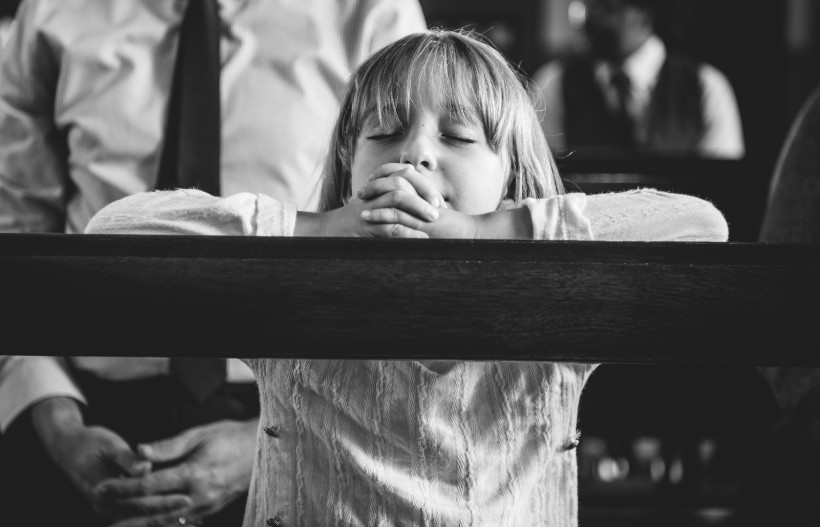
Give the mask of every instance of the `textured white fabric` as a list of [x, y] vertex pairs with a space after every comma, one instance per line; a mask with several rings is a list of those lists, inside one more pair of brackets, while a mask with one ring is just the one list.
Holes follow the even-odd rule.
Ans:
[[[277, 516], [286, 526], [445, 526], [490, 525], [504, 527], [577, 526], [577, 467], [575, 451], [566, 447], [575, 436], [581, 391], [595, 365], [539, 362], [391, 361], [353, 361], [248, 359], [260, 386], [261, 412], [255, 465], [244, 525], [256, 527]], [[727, 241], [729, 232], [722, 214], [705, 200], [645, 189], [630, 192], [596, 195], [571, 194], [523, 202], [532, 215], [534, 238], [548, 240]], [[296, 214], [270, 198], [240, 199], [241, 207], [225, 205], [229, 199], [179, 191], [133, 196], [105, 208], [90, 224], [88, 233], [200, 232], [200, 219], [216, 215], [229, 232], [250, 221], [249, 233], [264, 231], [253, 224], [254, 214], [272, 206], [272, 217], [292, 216], [282, 223], [292, 223]], [[226, 210], [244, 217], [225, 221]], [[270, 231], [285, 232], [281, 224]], [[273, 436], [265, 432], [265, 428], [277, 430]]]
[[[741, 120], [737, 102], [731, 85], [725, 75], [711, 65], [701, 64], [698, 72], [703, 89], [703, 112], [705, 132], [698, 147], [698, 153], [704, 157], [733, 159], [743, 157], [745, 150]], [[652, 94], [661, 68], [667, 56], [666, 48], [658, 37], [652, 36], [624, 62], [624, 72], [630, 77], [632, 101], [629, 111], [636, 121], [636, 133], [639, 138], [646, 136], [649, 122], [648, 112]], [[563, 134], [565, 113], [563, 101], [563, 77], [564, 67], [560, 61], [552, 61], [539, 68], [532, 77], [539, 89], [540, 101], [543, 105], [541, 119], [542, 127], [552, 148], [561, 151], [566, 149], [566, 139]], [[606, 62], [599, 62], [594, 73], [608, 104], [613, 108], [617, 106], [617, 95], [611, 83], [611, 68]]]
[[575, 451], [566, 446], [576, 435], [576, 419], [581, 390], [594, 366], [564, 363], [366, 361], [248, 360], [259, 378], [262, 407], [260, 426], [280, 427], [278, 438], [259, 433], [256, 463], [244, 523], [246, 527], [264, 525], [267, 518], [279, 517], [285, 526], [436, 526], [567, 527], [577, 524], [577, 471]]
[[199, 190], [191, 189], [180, 189], [173, 191], [158, 191], [136, 194], [117, 201], [103, 208], [88, 224], [86, 234], [160, 234], [262, 236], [293, 236], [297, 208], [291, 203], [276, 200], [267, 196], [248, 193], [241, 193], [223, 198], [217, 198]]
[[64, 396], [74, 398], [84, 403], [85, 399], [65, 372], [64, 358], [46, 356], [38, 357], [0, 356], [0, 433], [4, 432], [14, 419], [18, 415], [29, 406], [47, 397]]
[[604, 241], [664, 241], [695, 242], [724, 242], [728, 240], [729, 232], [728, 224], [720, 211], [707, 201], [696, 197], [659, 191], [654, 189], [645, 188], [633, 191], [588, 195], [583, 213], [589, 220], [594, 239]]

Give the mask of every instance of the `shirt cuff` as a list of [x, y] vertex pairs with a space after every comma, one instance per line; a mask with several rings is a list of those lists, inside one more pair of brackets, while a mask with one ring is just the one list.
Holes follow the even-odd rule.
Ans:
[[291, 203], [278, 201], [266, 195], [259, 194], [257, 204], [257, 213], [256, 236], [273, 236], [292, 237], [294, 232], [297, 211], [295, 205]]
[[84, 404], [86, 403], [85, 399], [66, 371], [62, 359], [55, 357], [34, 357], [10, 356], [0, 363], [0, 433], [5, 432], [16, 418], [32, 405], [46, 398], [61, 396], [73, 398]]
[[587, 201], [586, 195], [582, 193], [572, 193], [543, 199], [527, 198], [521, 203], [530, 211], [533, 228], [533, 240], [593, 240], [591, 223], [584, 213]]

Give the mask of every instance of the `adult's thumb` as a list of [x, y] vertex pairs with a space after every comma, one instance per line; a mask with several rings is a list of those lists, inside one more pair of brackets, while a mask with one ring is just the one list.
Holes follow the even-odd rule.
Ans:
[[153, 464], [148, 460], [142, 459], [127, 446], [117, 449], [111, 454], [110, 458], [126, 475], [133, 477], [139, 477], [150, 473]]
[[145, 459], [152, 462], [170, 462], [186, 456], [196, 446], [194, 430], [190, 430], [169, 439], [148, 443], [144, 443], [137, 446], [137, 451], [140, 456]]

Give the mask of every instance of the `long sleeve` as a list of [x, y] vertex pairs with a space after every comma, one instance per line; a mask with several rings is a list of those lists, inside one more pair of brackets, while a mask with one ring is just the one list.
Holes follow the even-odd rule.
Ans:
[[65, 202], [68, 188], [67, 153], [65, 138], [54, 121], [54, 99], [59, 71], [59, 59], [57, 50], [51, 48], [48, 39], [38, 31], [41, 18], [47, 17], [51, 4], [37, 0], [28, 0], [21, 5], [15, 25], [0, 57], [0, 143], [2, 150], [0, 157], [0, 232], [62, 232], [66, 231]]
[[0, 356], [0, 433], [5, 432], [11, 424], [22, 412], [33, 404], [43, 399], [58, 396], [65, 396], [74, 398], [81, 402], [85, 403], [85, 399], [67, 372], [65, 366], [65, 359], [57, 357], [48, 357]]
[[524, 203], [530, 210], [533, 223], [534, 238], [546, 240], [649, 241], [723, 242], [728, 240], [728, 226], [721, 212], [707, 201], [695, 197], [658, 191], [653, 189], [641, 189], [632, 191], [592, 195], [570, 194], [540, 200], [528, 199]]
[[296, 219], [296, 209], [293, 204], [279, 201], [261, 194], [242, 193], [223, 198], [215, 197], [198, 190], [182, 190], [139, 193], [119, 200], [105, 207], [89, 221], [86, 234], [158, 234], [203, 235], [273, 236], [292, 236]]
[[698, 147], [699, 154], [708, 157], [734, 159], [744, 157], [745, 148], [740, 114], [734, 92], [728, 79], [717, 69], [708, 65], [703, 65], [700, 70], [700, 75], [703, 88], [703, 108], [705, 129], [703, 137]]
[[[40, 21], [49, 15], [52, 4], [38, 0], [28, 0], [21, 5], [11, 31], [3, 41], [3, 51], [0, 55], [0, 162], [0, 232], [66, 232], [65, 197], [68, 185], [65, 139], [54, 121], [53, 103], [59, 71], [57, 52], [39, 31]], [[0, 356], [0, 433], [5, 431], [22, 412], [33, 404], [48, 397], [67, 396], [85, 402], [82, 395], [66, 371], [63, 358], [53, 357]]]

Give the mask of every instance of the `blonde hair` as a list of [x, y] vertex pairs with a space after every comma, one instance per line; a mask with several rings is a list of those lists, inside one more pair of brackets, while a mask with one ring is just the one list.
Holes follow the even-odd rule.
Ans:
[[476, 34], [468, 31], [432, 30], [409, 35], [381, 49], [362, 64], [353, 74], [348, 86], [332, 136], [325, 168], [320, 210], [327, 211], [343, 206], [352, 195], [351, 169], [357, 139], [368, 116], [373, 112], [381, 125], [401, 123], [398, 113], [400, 109], [409, 112], [416, 87], [436, 82], [444, 95], [446, 108], [462, 117], [473, 112], [483, 127], [489, 146], [508, 163], [509, 180], [504, 198], [519, 201], [528, 197], [543, 198], [565, 192], [530, 97], [533, 89], [530, 80], [516, 71], [500, 53]]

